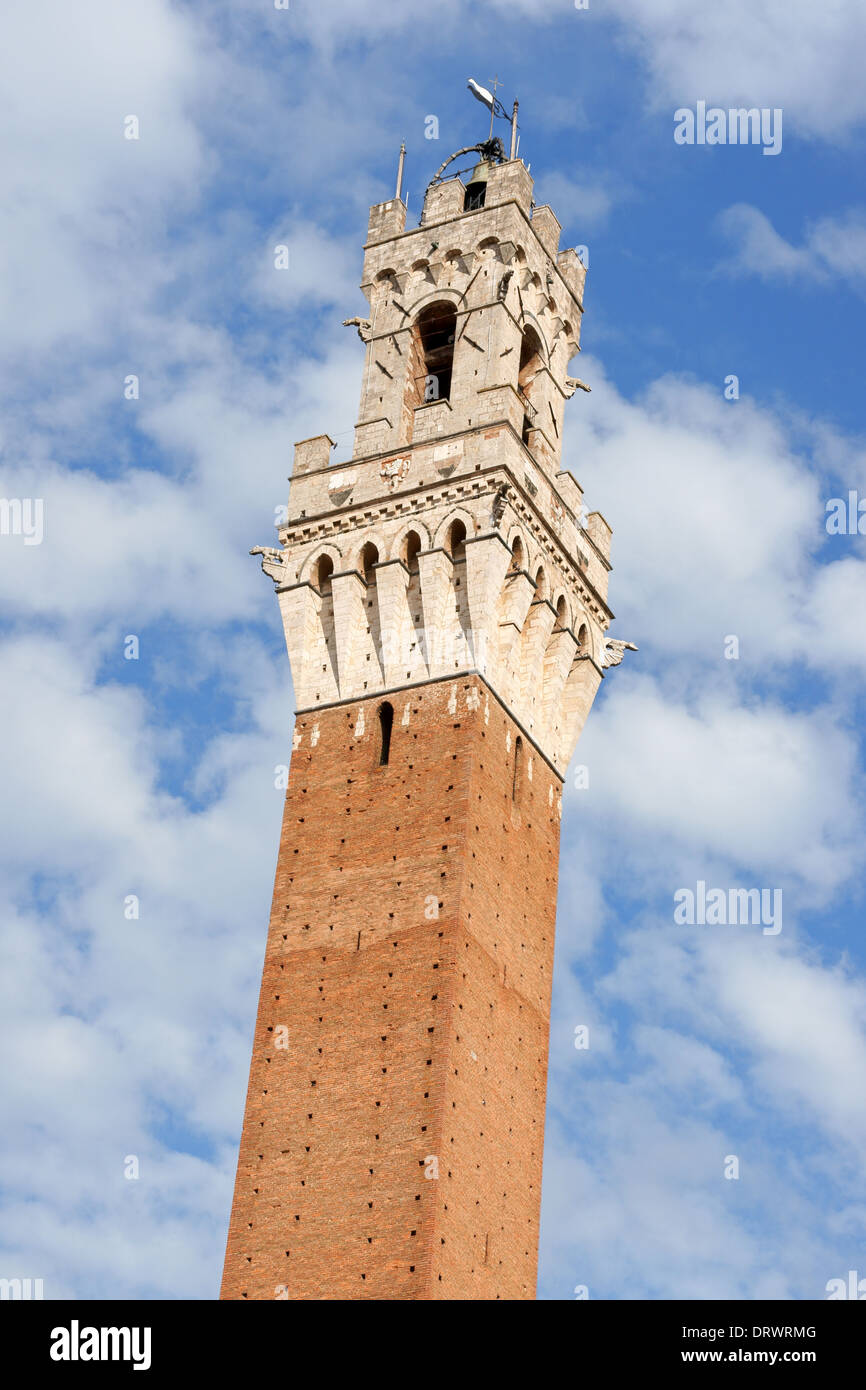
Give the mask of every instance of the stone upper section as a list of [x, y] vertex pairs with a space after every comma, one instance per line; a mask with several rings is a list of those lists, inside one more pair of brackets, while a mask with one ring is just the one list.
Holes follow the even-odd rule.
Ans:
[[[567, 367], [579, 350], [585, 268], [573, 249], [558, 250], [560, 225], [549, 207], [531, 208], [532, 181], [521, 160], [490, 166], [484, 207], [463, 211], [467, 188], [459, 178], [429, 188], [420, 227], [405, 231], [406, 205], [395, 199], [372, 209], [361, 287], [371, 309], [362, 333], [367, 349], [354, 453], [358, 457], [411, 443], [419, 432], [448, 434], [508, 414], [540, 466], [554, 473], [558, 468], [565, 401], [573, 394]], [[424, 315], [431, 315], [454, 340], [446, 389], [424, 390], [430, 376], [437, 376], [435, 361], [425, 366]]]
[[521, 160], [489, 166], [483, 207], [469, 207], [465, 184], [454, 178], [429, 188], [419, 228], [405, 230], [406, 207], [398, 198], [372, 208], [362, 284], [371, 318], [351, 320], [365, 346], [361, 405], [351, 460], [331, 463], [333, 442], [326, 434], [297, 444], [288, 513], [278, 548], [258, 548], [277, 588], [299, 710], [310, 710], [474, 671], [485, 679], [556, 771], [563, 776], [606, 665], [610, 528], [598, 511], [586, 515], [579, 483], [560, 466], [564, 406], [578, 384], [567, 372], [579, 344], [584, 268], [573, 250], [559, 251], [560, 226], [551, 209], [531, 207], [532, 180]]

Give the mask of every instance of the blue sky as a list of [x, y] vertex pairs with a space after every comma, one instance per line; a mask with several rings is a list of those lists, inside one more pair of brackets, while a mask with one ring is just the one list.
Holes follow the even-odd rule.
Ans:
[[[412, 222], [428, 180], [447, 154], [486, 135], [485, 116], [464, 85], [499, 75], [504, 102], [520, 98], [521, 155], [564, 225], [563, 242], [590, 250], [580, 373], [593, 387], [569, 405], [563, 458], [613, 528], [615, 633], [641, 648], [605, 680], [576, 753], [565, 797], [541, 1243], [540, 1298], [651, 1298], [814, 1298], [851, 1268], [866, 1276], [863, 697], [866, 639], [863, 537], [827, 535], [826, 501], [865, 488], [861, 374], [866, 252], [864, 12], [856, 0], [735, 0], [718, 8], [677, 0], [501, 2], [271, 4], [31, 0], [0, 19], [6, 194], [0, 217], [0, 495], [44, 500], [43, 541], [0, 535], [0, 701], [5, 737], [2, 859], [0, 1275], [44, 1278], [46, 1296], [212, 1298], [218, 1288], [280, 821], [273, 767], [288, 760], [293, 696], [276, 603], [248, 547], [270, 543], [295, 440], [327, 431], [348, 458], [360, 386], [361, 344], [340, 321], [365, 309], [358, 287], [368, 206], [390, 195], [402, 138]], [[675, 145], [673, 112], [697, 103], [783, 109], [783, 150]], [[675, 925], [673, 894], [696, 883], [783, 891], [784, 929]], [[290, 272], [273, 270], [275, 244], [290, 246]], [[123, 659], [126, 635], [140, 637], [139, 660]], [[139, 400], [123, 399], [127, 375], [140, 377]], [[127, 115], [139, 117], [140, 139], [123, 139]], [[577, 1026], [590, 1026], [590, 1048], [574, 1049]], [[438, 117], [439, 140], [425, 140], [426, 116]], [[123, 916], [128, 895], [140, 898], [139, 919]]]

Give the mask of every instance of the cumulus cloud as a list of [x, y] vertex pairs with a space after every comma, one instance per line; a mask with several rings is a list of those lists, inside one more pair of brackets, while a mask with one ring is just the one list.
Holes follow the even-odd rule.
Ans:
[[[781, 877], [811, 890], [822, 901], [861, 864], [861, 820], [855, 788], [856, 739], [826, 716], [820, 723], [770, 700], [746, 701], [734, 682], [723, 682], [721, 670], [715, 680], [707, 676], [688, 703], [674, 681], [633, 674], [604, 698], [579, 743], [579, 758], [588, 766], [593, 814], [612, 817], [612, 830], [647, 848], [646, 883], [652, 879], [651, 860], [656, 860], [661, 839], [669, 862], [705, 856], [705, 864], [731, 871], [769, 874], [774, 883]], [[588, 794], [572, 789], [567, 794], [577, 813]], [[667, 899], [678, 884], [670, 884]]]
[[[583, 355], [580, 368], [593, 387], [567, 422], [563, 457], [584, 486], [590, 511], [603, 495], [604, 509], [617, 518], [613, 541], [616, 607], [624, 636], [649, 644], [652, 654], [686, 657], [691, 667], [710, 662], [721, 679], [741, 671], [756, 680], [771, 667], [806, 663], [830, 675], [860, 667], [864, 646], [855, 608], [830, 609], [831, 596], [858, 586], [863, 562], [826, 542], [826, 501], [862, 484], [864, 473], [861, 441], [835, 436], [830, 450], [817, 421], [807, 429], [797, 413], [758, 406], [746, 397], [728, 402], [722, 393], [692, 379], [670, 376], [655, 380], [640, 399], [626, 402], [607, 379], [601, 362]], [[738, 661], [724, 661], [726, 638], [738, 638]]]
[[721, 266], [731, 274], [755, 275], [765, 280], [790, 280], [809, 288], [837, 278], [861, 288], [866, 277], [866, 216], [861, 209], [853, 209], [841, 217], [820, 219], [808, 226], [802, 246], [796, 246], [781, 236], [764, 213], [747, 204], [738, 204], [725, 210], [719, 217], [720, 230], [734, 245], [734, 254]]
[[[159, 787], [160, 735], [139, 692], [96, 680], [92, 662], [74, 655], [65, 643], [42, 638], [6, 642], [2, 714], [9, 753], [4, 774], [17, 814], [4, 833], [2, 1044], [6, 1058], [0, 1103], [8, 1121], [4, 1160], [6, 1200], [2, 1265], [21, 1264], [46, 1279], [46, 1296], [103, 1296], [110, 1287], [125, 1296], [214, 1295], [235, 1160], [234, 1139], [243, 1091], [280, 809], [272, 768], [286, 757], [285, 703], [275, 671], [257, 685], [247, 732], [224, 737], [220, 795], [196, 813]], [[270, 671], [260, 654], [231, 648], [223, 658], [234, 674]], [[123, 1178], [128, 1155], [139, 1160], [140, 1178]], [[129, 894], [139, 898], [138, 917], [125, 915]]]
[[[32, 5], [10, 8], [3, 14], [0, 75], [4, 93], [4, 115], [0, 137], [7, 191], [0, 227], [0, 305], [5, 326], [1, 348], [12, 356], [41, 352], [61, 339], [72, 342], [113, 319], [118, 303], [135, 304], [166, 276], [149, 238], [169, 209], [185, 202], [204, 171], [202, 140], [186, 108], [203, 77], [192, 24], [167, 0], [147, 0], [129, 10], [105, 0], [92, 0], [76, 9], [37, 0]], [[129, 115], [139, 120], [138, 140], [125, 137]]]
[[764, 0], [757, 6], [750, 0], [736, 0], [723, 6], [696, 6], [688, 0], [612, 0], [611, 11], [621, 20], [625, 42], [647, 63], [655, 103], [670, 102], [675, 109], [705, 98], [710, 105], [783, 108], [786, 126], [807, 136], [828, 140], [846, 139], [866, 117], [866, 94], [859, 76], [859, 55], [866, 40], [866, 15], [857, 0], [839, 0], [819, 6], [808, 0]]
[[614, 205], [627, 197], [627, 191], [611, 181], [587, 182], [573, 179], [561, 171], [554, 171], [541, 176], [535, 189], [536, 201], [548, 203], [555, 212], [564, 228], [581, 232], [595, 230], [605, 224]]

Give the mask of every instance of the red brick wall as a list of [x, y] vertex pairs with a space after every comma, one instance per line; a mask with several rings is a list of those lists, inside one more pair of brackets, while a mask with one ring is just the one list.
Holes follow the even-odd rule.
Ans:
[[463, 677], [391, 696], [395, 714], [388, 766], [379, 766], [379, 697], [299, 717], [289, 780], [222, 1291], [224, 1299], [481, 1299], [534, 1298], [559, 832], [560, 780], [523, 736], [516, 794], [512, 796], [519, 729], [480, 680]]

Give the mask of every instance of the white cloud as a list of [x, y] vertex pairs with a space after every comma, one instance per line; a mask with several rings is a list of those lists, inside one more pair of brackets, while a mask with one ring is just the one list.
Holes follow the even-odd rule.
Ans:
[[[145, 0], [133, 7], [95, 0], [77, 8], [36, 0], [30, 5], [5, 8], [0, 26], [0, 79], [4, 93], [4, 116], [0, 131], [6, 193], [0, 225], [0, 314], [4, 323], [4, 342], [14, 361], [17, 353], [41, 351], [62, 338], [92, 332], [125, 305], [129, 311], [166, 274], [149, 243], [149, 233], [163, 221], [169, 205], [179, 208], [203, 171], [202, 143], [186, 109], [202, 76], [192, 25], [166, 0]], [[140, 120], [140, 139], [124, 138], [124, 120], [131, 114]]]
[[866, 13], [858, 0], [826, 0], [821, 5], [808, 0], [731, 0], [726, 5], [695, 5], [689, 0], [611, 0], [610, 10], [622, 21], [626, 40], [648, 66], [656, 106], [670, 101], [672, 110], [704, 98], [710, 105], [784, 108], [785, 128], [822, 139], [843, 141], [866, 117], [866, 90], [860, 76], [860, 56], [866, 43]]
[[[656, 1093], [644, 1097], [632, 1085], [596, 1085], [589, 1096], [576, 1084], [571, 1097], [575, 1131], [555, 1111], [549, 1123], [552, 1133], [546, 1147], [542, 1225], [544, 1287], [548, 1297], [568, 1299], [577, 1285], [587, 1285], [591, 1299], [627, 1298], [638, 1299], [787, 1298], [804, 1295], [804, 1277], [819, 1241], [807, 1225], [809, 1209], [802, 1195], [785, 1182], [766, 1151], [753, 1152], [747, 1171], [748, 1184], [724, 1180], [724, 1158], [730, 1151], [730, 1138], [721, 1126], [691, 1115], [678, 1120], [665, 1114]], [[783, 1186], [787, 1211], [797, 1213], [803, 1225], [770, 1234], [765, 1213], [778, 1199]]]
[[[787, 589], [796, 576], [799, 553], [790, 540], [807, 532], [819, 507], [815, 482], [788, 452], [780, 423], [745, 400], [732, 404], [706, 386], [671, 377], [656, 382], [639, 403], [626, 403], [605, 379], [600, 363], [582, 356], [582, 373], [592, 386], [592, 395], [582, 399], [568, 421], [564, 457], [585, 488], [590, 511], [603, 496], [603, 510], [615, 519], [613, 546], [615, 608], [630, 630], [621, 634], [681, 653], [721, 654], [724, 635], [758, 624], [762, 652], [787, 603]], [[757, 614], [753, 613], [755, 584], [770, 579]]]
[[788, 953], [762, 952], [758, 949], [723, 950], [721, 943], [715, 943], [711, 964], [715, 974], [717, 997], [722, 1010], [729, 1012], [742, 1038], [753, 1050], [755, 1078], [765, 1095], [791, 1097], [794, 1108], [804, 1104], [844, 1142], [863, 1152], [866, 1145], [866, 1117], [859, 1088], [851, 1084], [852, 1076], [861, 1076], [866, 1065], [866, 987], [840, 964], [832, 969]]
[[807, 227], [803, 245], [798, 247], [785, 240], [774, 228], [765, 214], [748, 204], [736, 204], [720, 214], [719, 224], [722, 231], [735, 245], [735, 254], [721, 267], [732, 273], [753, 274], [765, 280], [779, 279], [794, 280], [808, 288], [837, 277], [861, 287], [866, 276], [866, 217], [861, 209], [853, 209], [839, 218], [825, 217]]
[[[159, 732], [148, 727], [148, 704], [134, 691], [94, 683], [92, 665], [55, 640], [5, 642], [2, 721], [7, 735], [6, 784], [17, 814], [4, 828], [3, 974], [0, 1038], [8, 1064], [0, 1080], [0, 1105], [9, 1120], [3, 1160], [7, 1205], [0, 1265], [45, 1278], [48, 1298], [113, 1288], [123, 1296], [215, 1295], [236, 1155], [233, 1141], [243, 1103], [250, 1034], [282, 798], [273, 785], [273, 764], [286, 758], [287, 708], [282, 683], [259, 645], [224, 646], [219, 663], [225, 677], [249, 688], [252, 722], [248, 733], [225, 736], [211, 756], [224, 768], [220, 794], [208, 809], [194, 812], [158, 787]], [[140, 1180], [125, 1181], [122, 1168], [129, 1153], [140, 1158]], [[132, 891], [140, 897], [140, 918], [126, 920], [123, 901]], [[32, 889], [33, 911], [17, 911], [12, 903]], [[174, 1150], [202, 1143], [205, 1157]]]
[[[779, 677], [796, 662], [819, 668], [830, 676], [859, 667], [864, 654], [855, 607], [830, 613], [830, 596], [855, 588], [860, 572], [840, 546], [824, 550], [826, 509], [827, 486], [820, 476], [830, 462], [849, 488], [863, 481], [863, 451], [858, 440], [826, 442], [819, 425], [750, 402], [743, 382], [739, 401], [725, 401], [723, 379], [715, 388], [680, 377], [661, 377], [635, 402], [626, 402], [612, 386], [596, 358], [581, 356], [581, 374], [593, 387], [567, 418], [563, 459], [584, 487], [589, 510], [598, 505], [614, 522], [612, 595], [619, 635], [637, 642], [647, 659], [685, 657], [695, 670], [709, 664], [719, 680]], [[725, 638], [739, 640], [739, 660], [724, 660]]]
[[[578, 758], [590, 767], [590, 790], [569, 792], [569, 807], [590, 803], [593, 815], [612, 816], [614, 833], [644, 847], [653, 860], [662, 842], [668, 855], [735, 872], [769, 875], [764, 885], [798, 881], [825, 899], [862, 863], [861, 834], [852, 770], [856, 765], [856, 743], [829, 718], [795, 713], [769, 701], [744, 700], [735, 684], [723, 683], [720, 673], [716, 681], [706, 680], [693, 700], [684, 704], [682, 684], [663, 677], [658, 681], [633, 673], [600, 700], [578, 745]], [[682, 882], [669, 883], [665, 902]], [[623, 668], [616, 668], [608, 679], [617, 681]]]
[[745, 204], [739, 204], [725, 210], [719, 217], [720, 230], [736, 245], [736, 254], [724, 267], [734, 272], [757, 274], [763, 278], [782, 277], [808, 282], [824, 278], [823, 269], [806, 248], [796, 248], [777, 233], [767, 217], [757, 209]]
[[537, 203], [548, 203], [556, 214], [564, 229], [563, 245], [570, 245], [588, 232], [604, 225], [613, 206], [627, 196], [625, 190], [617, 186], [611, 180], [598, 182], [575, 180], [558, 169], [540, 176], [533, 191]]

